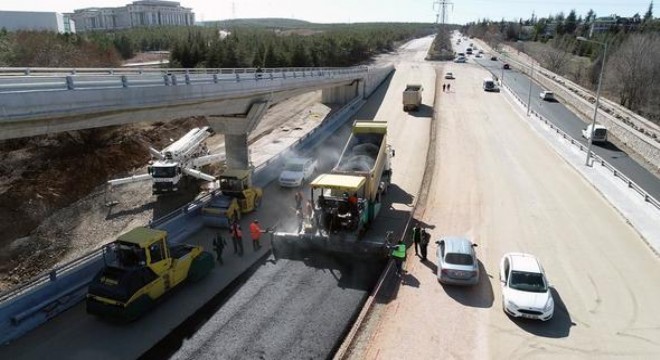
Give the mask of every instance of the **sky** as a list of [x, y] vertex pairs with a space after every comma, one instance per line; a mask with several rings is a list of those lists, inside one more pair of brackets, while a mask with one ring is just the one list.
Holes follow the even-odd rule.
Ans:
[[[435, 22], [437, 5], [434, 10], [434, 0], [198, 0], [180, 0], [181, 5], [193, 9], [196, 21], [220, 20], [235, 18], [260, 18], [269, 17], [292, 18], [318, 23], [392, 22]], [[621, 16], [631, 16], [636, 13], [645, 14], [651, 0], [474, 0], [448, 0], [454, 4], [447, 6], [447, 22], [461, 24], [485, 18], [493, 20], [516, 20], [520, 18], [527, 19], [534, 13], [540, 18], [563, 11], [566, 15], [570, 10], [575, 9], [578, 15], [584, 15], [592, 8], [599, 17], [614, 14]], [[132, 2], [123, 0], [0, 0], [0, 10], [29, 11], [43, 11], [63, 13], [86, 7], [120, 7]], [[654, 17], [660, 15], [660, 1], [657, 1]]]

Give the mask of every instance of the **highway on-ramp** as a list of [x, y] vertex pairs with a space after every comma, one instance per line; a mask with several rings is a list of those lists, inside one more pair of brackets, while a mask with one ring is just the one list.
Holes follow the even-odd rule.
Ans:
[[[352, 359], [499, 359], [660, 358], [660, 313], [657, 309], [657, 300], [660, 295], [660, 262], [635, 231], [607, 201], [530, 126], [523, 110], [504, 93], [490, 93], [482, 91], [482, 79], [490, 74], [479, 65], [446, 63], [442, 72], [451, 71], [455, 76], [449, 93], [438, 91], [435, 168], [427, 202], [419, 218], [431, 230], [433, 242], [446, 235], [464, 235], [476, 242], [481, 268], [481, 282], [475, 287], [442, 286], [436, 279], [436, 245], [432, 242], [429, 251], [429, 262], [422, 262], [409, 248], [406, 274], [397, 291], [379, 299], [349, 353]], [[500, 258], [507, 252], [526, 252], [538, 256], [549, 278], [555, 303], [554, 317], [547, 322], [512, 319], [503, 313], [499, 275]]]

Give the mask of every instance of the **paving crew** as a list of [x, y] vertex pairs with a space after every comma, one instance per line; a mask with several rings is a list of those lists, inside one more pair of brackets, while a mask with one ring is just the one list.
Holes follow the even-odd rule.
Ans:
[[236, 221], [234, 221], [231, 227], [232, 239], [235, 255], [237, 252], [239, 256], [242, 256], [244, 251], [243, 247], [242, 234], [241, 228], [239, 223]]
[[261, 233], [265, 232], [260, 228], [258, 220], [254, 220], [250, 225], [250, 232], [253, 244], [253, 250], [257, 250], [261, 248], [260, 241]]
[[427, 253], [428, 245], [430, 241], [430, 237], [431, 237], [430, 233], [425, 230], [427, 229], [422, 229], [421, 232], [421, 240], [420, 244], [421, 256], [421, 260], [426, 262], [427, 258]]
[[218, 232], [214, 238], [213, 241], [213, 246], [217, 256], [217, 260], [222, 266], [223, 264], [222, 255], [223, 251], [227, 244], [225, 239], [222, 236], [220, 232]]
[[406, 245], [401, 238], [396, 245], [390, 246], [390, 249], [392, 249], [391, 255], [395, 262], [397, 270], [397, 275], [401, 276], [403, 269], [403, 263], [406, 257]]
[[417, 221], [415, 225], [412, 230], [412, 238], [414, 245], [415, 255], [418, 255], [418, 249], [421, 239], [421, 230]]

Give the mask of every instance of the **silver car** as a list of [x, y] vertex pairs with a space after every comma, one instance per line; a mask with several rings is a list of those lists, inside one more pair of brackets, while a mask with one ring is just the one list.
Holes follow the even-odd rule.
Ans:
[[478, 245], [463, 237], [450, 236], [452, 237], [445, 237], [435, 243], [438, 245], [437, 251], [438, 265], [437, 275], [438, 281], [444, 284], [465, 285], [476, 285], [479, 281], [479, 265], [474, 248]]

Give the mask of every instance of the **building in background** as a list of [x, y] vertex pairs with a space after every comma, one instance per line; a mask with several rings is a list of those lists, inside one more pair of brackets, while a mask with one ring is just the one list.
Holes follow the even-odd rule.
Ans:
[[76, 29], [74, 21], [68, 15], [51, 12], [36, 12], [14, 11], [0, 11], [0, 27], [9, 31], [28, 30], [39, 30], [52, 31], [60, 33], [75, 33]]
[[170, 1], [148, 0], [141, 0], [125, 6], [116, 8], [109, 7], [77, 9], [72, 13], [68, 14], [76, 23], [78, 31], [105, 30], [112, 30], [138, 27], [161, 26], [194, 26], [194, 14], [191, 8], [182, 7], [179, 2]]

